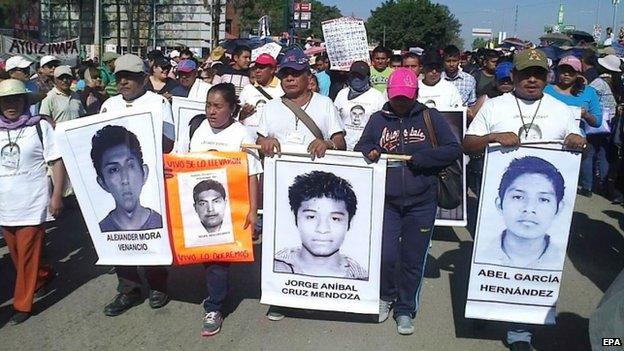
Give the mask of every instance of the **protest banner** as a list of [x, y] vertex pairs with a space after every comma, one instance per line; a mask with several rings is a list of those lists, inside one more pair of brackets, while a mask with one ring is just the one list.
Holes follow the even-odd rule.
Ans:
[[189, 151], [189, 144], [190, 140], [189, 131], [189, 122], [195, 115], [205, 114], [205, 110], [206, 102], [193, 100], [186, 98], [173, 96], [171, 105], [174, 122], [175, 134], [176, 141], [175, 142], [175, 152], [181, 153], [185, 153]]
[[554, 150], [552, 144], [532, 144], [513, 149], [490, 145], [485, 156], [484, 171], [472, 260], [465, 316], [471, 318], [535, 324], [554, 324], [565, 256], [575, 200], [581, 158], [580, 154], [561, 150], [561, 144]]
[[249, 209], [247, 157], [245, 152], [209, 152], [205, 153], [177, 154], [165, 154], [164, 161], [168, 174], [166, 182], [167, 205], [174, 261], [178, 265], [183, 265], [210, 262], [250, 262], [254, 261], [252, 242], [252, 227], [244, 228], [245, 222]]
[[251, 61], [254, 62], [261, 54], [266, 53], [270, 55], [274, 58], [277, 59], [278, 56], [282, 49], [281, 45], [280, 45], [276, 43], [268, 43], [264, 45], [252, 50], [251, 57]]
[[32, 40], [18, 39], [2, 35], [2, 47], [4, 53], [12, 55], [21, 55], [29, 57], [33, 59], [38, 59], [43, 56], [48, 55], [52, 55], [67, 63], [74, 65], [79, 54], [79, 38], [70, 39], [62, 42], [46, 43], [42, 43]]
[[370, 64], [370, 60], [367, 35], [363, 20], [351, 17], [344, 17], [322, 22], [322, 27], [323, 35], [325, 40], [327, 53], [330, 60], [332, 70], [348, 71], [354, 61], [363, 61]]
[[147, 108], [130, 108], [122, 112], [110, 112], [59, 123], [56, 127], [56, 137], [61, 154], [96, 251], [98, 256], [97, 265], [162, 265], [171, 264], [172, 258], [165, 212], [165, 205], [162, 150], [162, 118], [159, 111], [153, 111]]
[[[466, 165], [469, 157], [465, 156], [457, 161], [461, 167], [460, 167], [462, 174], [462, 186], [461, 203], [456, 209], [446, 209], [438, 208], [435, 223], [436, 226], [467, 226], [467, 206]], [[466, 127], [466, 108], [458, 108], [460, 109], [439, 111], [443, 118], [447, 123], [460, 144], [462, 142]]]
[[289, 307], [333, 311], [374, 314], [379, 313], [379, 294], [382, 226], [386, 160], [368, 165], [358, 152], [350, 156], [327, 155], [323, 158], [312, 161], [309, 156], [283, 155], [279, 158], [265, 158], [262, 275], [262, 290], [261, 303]]

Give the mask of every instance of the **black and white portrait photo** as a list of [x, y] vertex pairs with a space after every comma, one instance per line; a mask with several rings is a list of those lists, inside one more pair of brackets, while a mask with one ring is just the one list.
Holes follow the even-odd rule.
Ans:
[[195, 247], [230, 243], [234, 242], [234, 234], [232, 228], [232, 218], [230, 208], [230, 203], [227, 191], [227, 175], [224, 169], [213, 170], [178, 174], [178, 181], [185, 243], [185, 247]]
[[150, 167], [144, 163], [141, 145], [136, 135], [122, 126], [114, 125], [108, 125], [96, 132], [92, 139], [91, 158], [93, 166], [97, 175], [97, 184], [113, 198], [115, 206], [99, 223], [101, 232], [122, 231], [136, 231], [159, 228], [163, 227], [161, 214], [157, 211], [141, 204], [140, 196], [149, 175]]
[[351, 223], [357, 211], [358, 200], [351, 184], [346, 180], [332, 173], [320, 171], [313, 171], [308, 173], [297, 175], [288, 189], [288, 197], [293, 219], [302, 245], [295, 247], [282, 249], [276, 252], [274, 260], [274, 272], [320, 276], [337, 277], [351, 279], [368, 280], [368, 270], [354, 259], [340, 252], [342, 246], [351, 227]]
[[99, 258], [98, 264], [142, 265], [147, 264], [170, 264], [172, 259], [166, 215], [162, 150], [162, 120], [157, 113], [145, 108], [134, 108], [118, 112], [112, 112], [59, 123], [55, 132], [60, 150], [77, 199]]
[[484, 172], [485, 177], [476, 242], [476, 262], [494, 264], [508, 267], [553, 270], [560, 270], [563, 266], [575, 196], [578, 169], [565, 163], [564, 152], [535, 148], [523, 147], [514, 152], [490, 154]]
[[350, 118], [351, 126], [358, 127], [364, 127], [363, 122], [366, 115], [366, 112], [363, 106], [359, 105], [354, 105], [350, 110]]

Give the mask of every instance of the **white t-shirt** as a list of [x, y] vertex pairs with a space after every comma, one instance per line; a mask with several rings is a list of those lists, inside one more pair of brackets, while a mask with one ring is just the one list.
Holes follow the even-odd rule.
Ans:
[[194, 83], [191, 87], [188, 94], [187, 98], [192, 100], [201, 101], [205, 102], [207, 100], [207, 96], [208, 92], [213, 85], [209, 84], [198, 78], [197, 78]]
[[[8, 136], [6, 130], [0, 130], [0, 226], [29, 226], [38, 225], [54, 219], [48, 210], [49, 201], [52, 190], [50, 181], [47, 176], [47, 163], [62, 158], [55, 144], [53, 128], [47, 121], [40, 121], [43, 142], [41, 141], [37, 132], [36, 126], [31, 126], [9, 132]], [[12, 153], [8, 146], [9, 138], [12, 143], [17, 143], [18, 147], [13, 146]]]
[[443, 111], [448, 108], [454, 108], [461, 107], [463, 103], [459, 91], [453, 83], [449, 82], [444, 79], [440, 79], [438, 83], [433, 86], [429, 86], [423, 83], [423, 79], [419, 81], [418, 90], [418, 96], [417, 100], [431, 108], [435, 108], [441, 111]]
[[[255, 106], [255, 113], [240, 122], [247, 127], [254, 136], [257, 132], [260, 118], [260, 114], [264, 107], [270, 100], [261, 93], [258, 90], [255, 86], [250, 84], [245, 86], [242, 90], [239, 98], [240, 100], [241, 106], [248, 104]], [[284, 93], [278, 80], [277, 85], [273, 87], [269, 86], [261, 88], [275, 99], [279, 100]]]
[[163, 121], [163, 135], [170, 140], [175, 140], [175, 134], [174, 123], [171, 105], [167, 99], [162, 96], [147, 90], [145, 94], [132, 101], [128, 101], [124, 100], [121, 94], [112, 97], [106, 100], [101, 106], [100, 113], [116, 111], [122, 111], [128, 108], [137, 107], [152, 107], [161, 106], [161, 114]]
[[363, 94], [351, 100], [348, 100], [348, 95], [350, 88], [341, 89], [337, 95], [334, 103], [345, 126], [346, 134], [345, 138], [346, 140], [347, 150], [352, 150], [358, 141], [371, 115], [376, 112], [381, 110], [386, 101], [386, 99], [382, 93], [377, 90], [372, 88]]
[[[315, 138], [312, 132], [308, 129], [304, 123], [300, 121], [290, 109], [279, 100], [274, 99], [268, 102], [265, 106], [260, 116], [259, 128], [257, 133], [262, 136], [276, 138], [281, 145], [298, 152], [307, 152], [307, 147]], [[334, 133], [344, 132], [344, 124], [339, 116], [338, 111], [330, 98], [321, 95], [314, 92], [312, 98], [307, 106], [302, 107], [305, 111], [313, 120], [321, 131], [325, 140], [328, 140]]]
[[[527, 101], [518, 99], [522, 115], [521, 119], [515, 96], [511, 93], [506, 93], [501, 96], [486, 100], [467, 130], [466, 135], [482, 136], [493, 133], [510, 132], [516, 133], [522, 141], [537, 140], [564, 140], [568, 134], [581, 134], [578, 124], [568, 106], [548, 94], [544, 94], [540, 105], [539, 101]], [[531, 125], [534, 114], [535, 118]], [[539, 104], [539, 109], [535, 115]]]
[[[256, 138], [240, 123], [236, 121], [226, 128], [222, 130], [216, 130], [211, 127], [208, 120], [204, 120], [195, 131], [190, 142], [189, 152], [204, 152], [212, 150], [223, 151], [241, 151], [241, 144], [255, 144]], [[247, 153], [248, 175], [255, 175], [263, 172], [259, 156], [256, 150], [250, 149], [242, 149]]]

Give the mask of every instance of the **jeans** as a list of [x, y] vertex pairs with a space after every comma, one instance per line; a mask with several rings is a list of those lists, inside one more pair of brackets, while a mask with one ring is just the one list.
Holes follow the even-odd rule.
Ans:
[[227, 295], [230, 263], [212, 263], [210, 264], [204, 264], [205, 272], [205, 279], [208, 295], [202, 303], [204, 309], [207, 313], [216, 311], [220, 311]]
[[[386, 201], [384, 209], [384, 217], [382, 243], [381, 279], [380, 296], [383, 301], [394, 301], [394, 319], [401, 315], [408, 315], [413, 319], [418, 309], [421, 287], [429, 244], [432, 235], [437, 205], [435, 198], [435, 187], [431, 194], [423, 194], [425, 200], [409, 206], [400, 206]], [[400, 258], [398, 282], [396, 278], [395, 268], [398, 256]]]
[[510, 345], [516, 342], [526, 342], [531, 343], [532, 336], [532, 332], [528, 328], [524, 328], [524, 325], [518, 324], [517, 323], [517, 327], [513, 329], [509, 329], [507, 332], [507, 343]]
[[587, 136], [588, 146], [588, 159], [592, 159], [592, 166], [593, 174], [598, 175], [596, 176], [600, 183], [595, 185], [604, 191], [604, 186], [605, 186], [609, 169], [609, 164], [607, 155], [609, 144], [609, 134], [597, 134]]

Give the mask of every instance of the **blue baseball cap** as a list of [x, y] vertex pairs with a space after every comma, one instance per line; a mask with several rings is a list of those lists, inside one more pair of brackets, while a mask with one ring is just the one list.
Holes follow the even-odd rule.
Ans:
[[286, 68], [290, 68], [299, 71], [310, 70], [309, 62], [308, 58], [301, 49], [297, 48], [293, 48], [285, 53], [279, 66], [278, 72]]
[[501, 63], [496, 66], [495, 71], [495, 77], [497, 81], [500, 81], [507, 78], [511, 78], [511, 73], [513, 66], [514, 65], [510, 62], [506, 61]]

